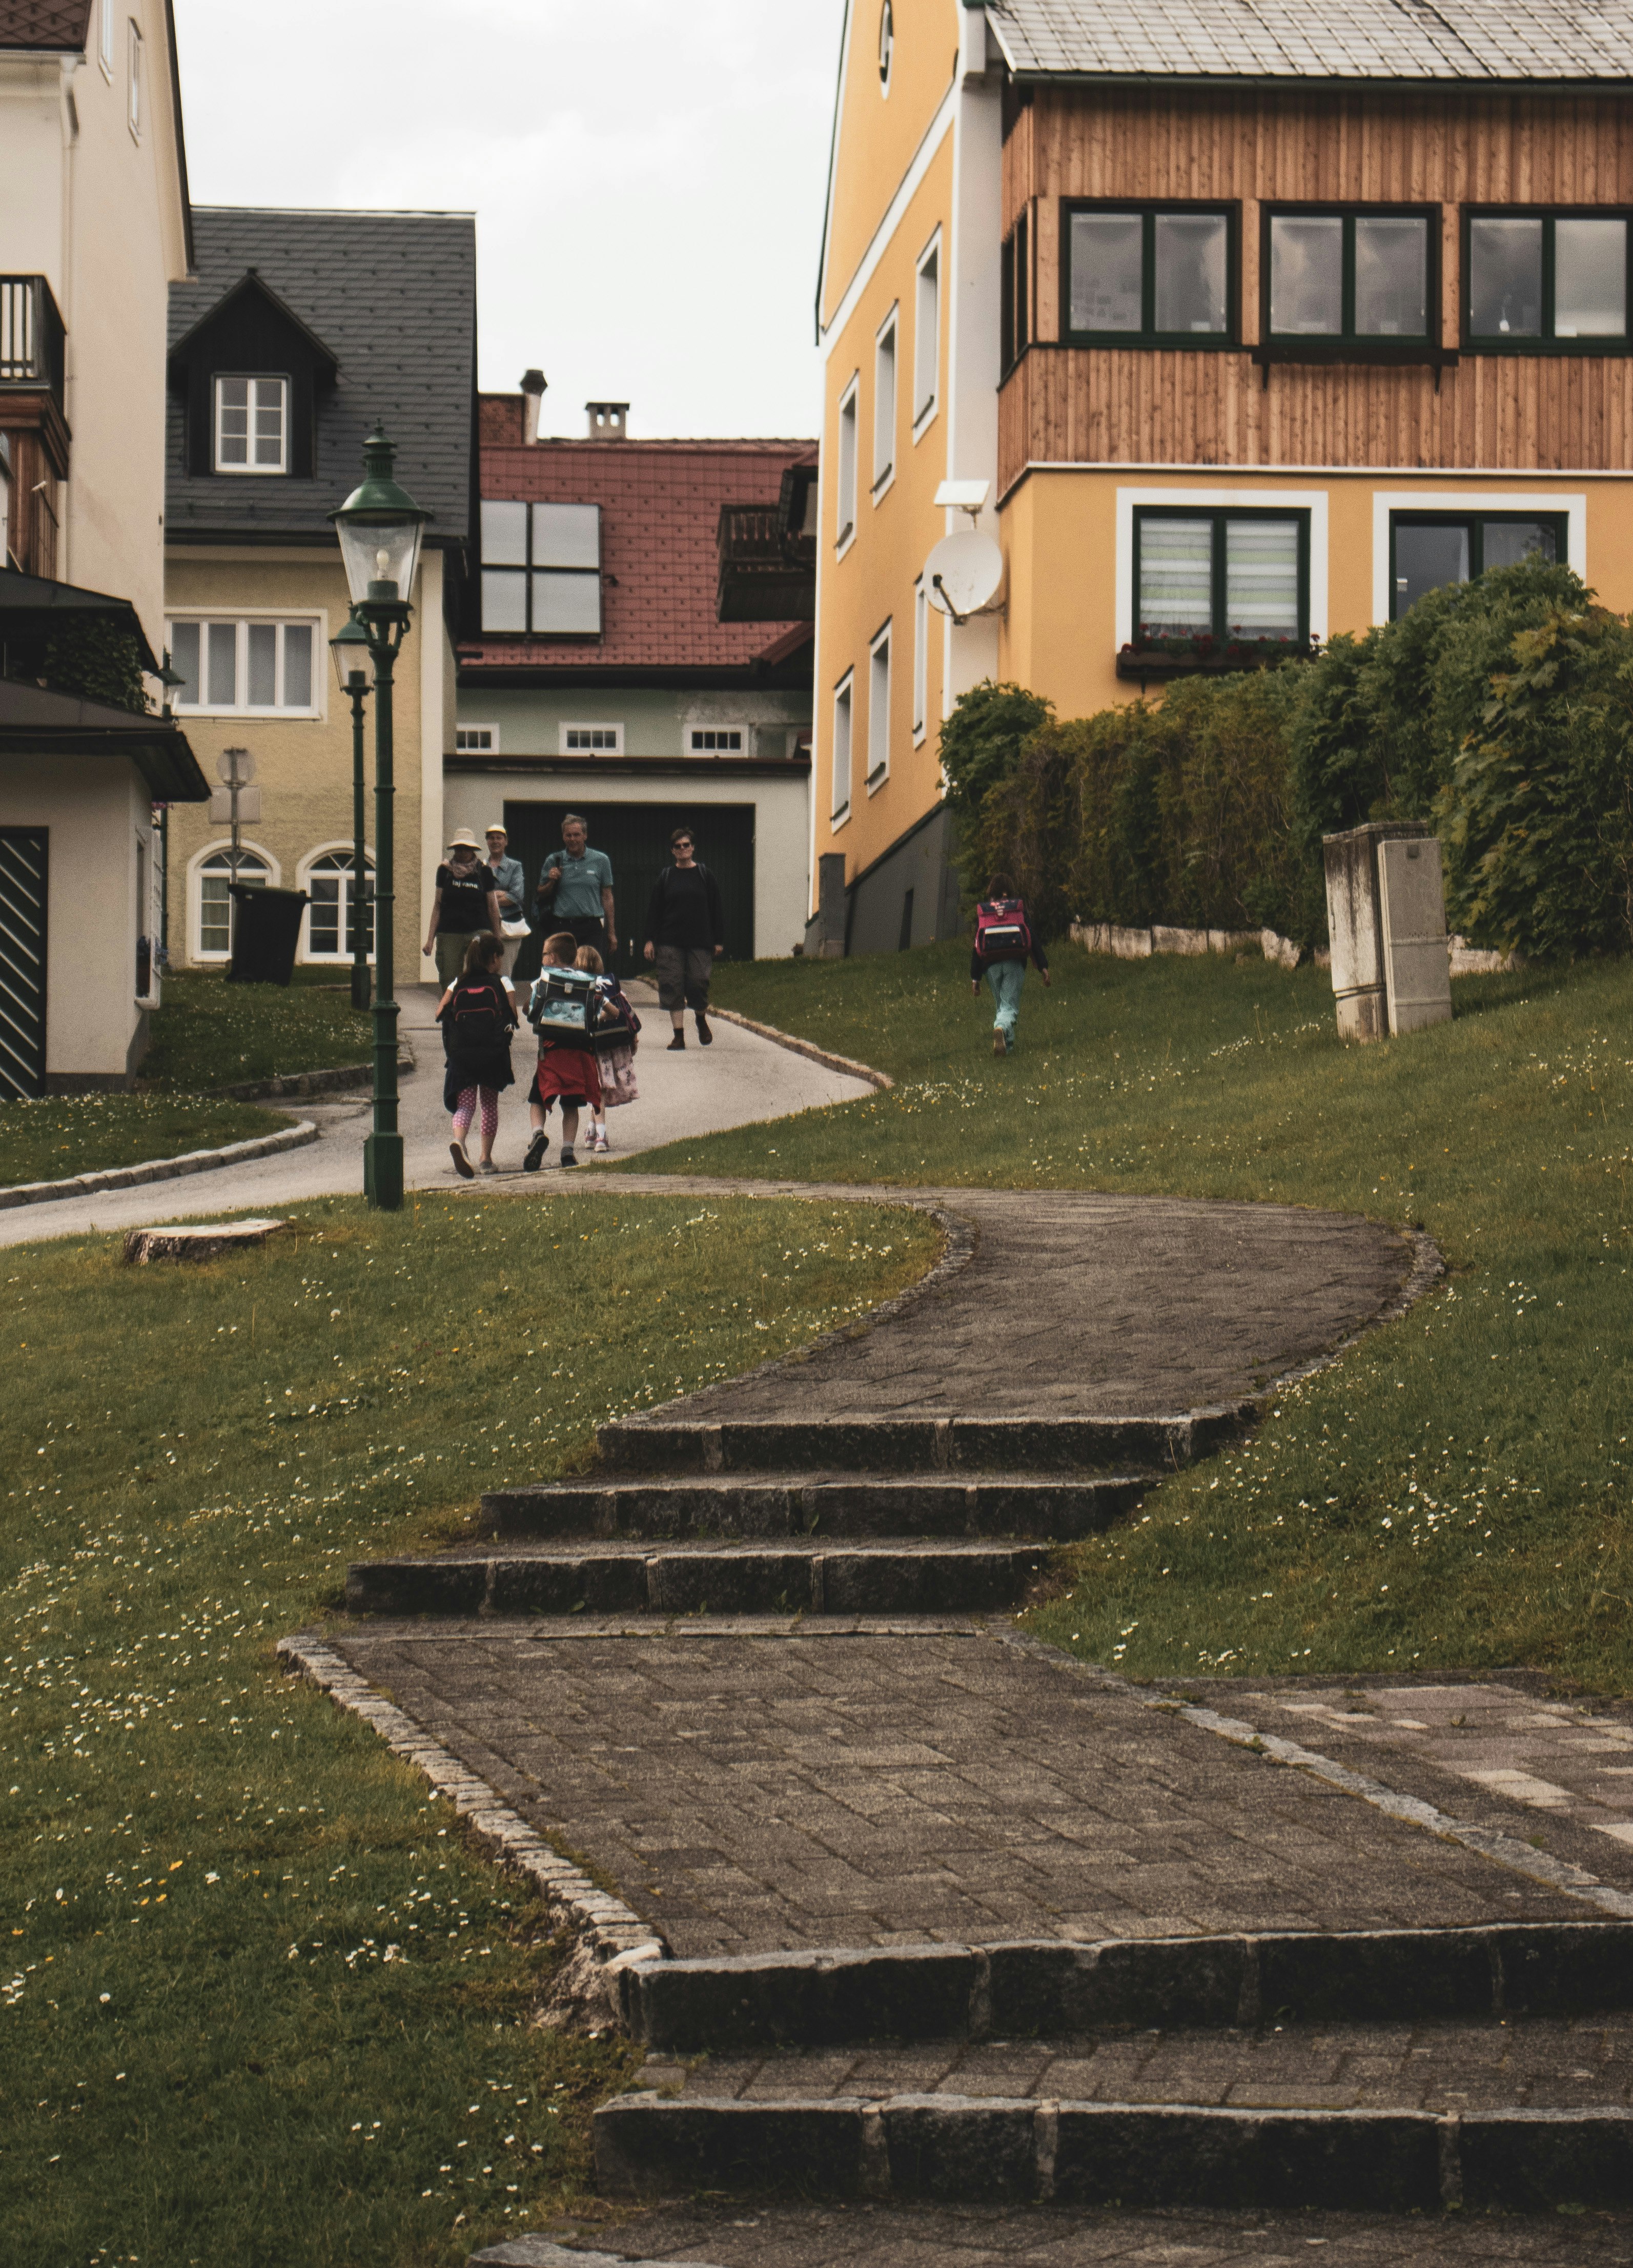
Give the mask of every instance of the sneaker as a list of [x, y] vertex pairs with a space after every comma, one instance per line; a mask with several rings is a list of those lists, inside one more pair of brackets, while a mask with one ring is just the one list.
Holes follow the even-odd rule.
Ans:
[[609, 1152], [610, 1146], [607, 1135], [604, 1128], [597, 1128], [591, 1145], [592, 1151], [598, 1154], [605, 1154]]
[[560, 1152], [558, 1163], [561, 1168], [567, 1169], [576, 1167], [577, 1161], [575, 1150], [571, 1145], [563, 1145]]
[[667, 1051], [684, 1051], [686, 1047], [684, 1034], [677, 1032], [669, 1042]]
[[468, 1158], [463, 1144], [457, 1139], [450, 1143], [450, 1152], [456, 1173], [465, 1179], [474, 1178], [474, 1170]]
[[1004, 1033], [1000, 1029], [995, 1029], [993, 1035], [992, 1051], [995, 1057], [1003, 1057], [1008, 1053], [1008, 1044]]
[[546, 1130], [541, 1128], [534, 1132], [524, 1157], [522, 1167], [523, 1172], [533, 1173], [539, 1169], [548, 1146], [549, 1138]]
[[482, 1175], [496, 1175], [500, 1170], [491, 1159], [479, 1160], [477, 1170]]
[[707, 1047], [712, 1043], [712, 1033], [704, 1015], [699, 1012], [695, 1018], [696, 1033], [700, 1044]]

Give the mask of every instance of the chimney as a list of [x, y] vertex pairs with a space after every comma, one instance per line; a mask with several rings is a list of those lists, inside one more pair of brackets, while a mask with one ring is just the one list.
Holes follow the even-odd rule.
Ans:
[[585, 404], [587, 417], [587, 437], [593, 440], [618, 441], [627, 438], [627, 413], [629, 406], [627, 401], [590, 401]]
[[523, 439], [531, 444], [537, 442], [541, 408], [541, 397], [547, 387], [547, 381], [541, 370], [531, 368], [523, 373], [520, 382], [520, 391], [523, 396]]

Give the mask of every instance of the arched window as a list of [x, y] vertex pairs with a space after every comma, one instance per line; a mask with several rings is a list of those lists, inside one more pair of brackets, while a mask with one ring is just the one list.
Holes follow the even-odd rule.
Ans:
[[[309, 896], [305, 957], [309, 960], [349, 960], [355, 949], [351, 851], [328, 850], [310, 860], [305, 885]], [[365, 948], [371, 960], [373, 946], [373, 860], [366, 859], [362, 915]]]
[[[198, 868], [196, 954], [199, 959], [224, 959], [231, 954], [232, 905], [229, 887], [235, 879], [232, 850], [221, 848], [201, 860]], [[266, 887], [270, 878], [267, 862], [255, 852], [245, 850], [239, 854], [236, 879], [244, 887]]]

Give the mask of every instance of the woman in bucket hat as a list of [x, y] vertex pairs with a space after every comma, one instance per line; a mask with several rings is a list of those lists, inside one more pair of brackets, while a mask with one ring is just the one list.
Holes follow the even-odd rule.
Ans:
[[505, 943], [497, 907], [497, 887], [492, 869], [482, 859], [481, 846], [470, 828], [458, 828], [450, 836], [448, 861], [438, 866], [433, 908], [423, 954], [429, 958], [435, 953], [438, 973], [445, 987], [461, 974], [470, 939], [486, 929], [503, 947]]

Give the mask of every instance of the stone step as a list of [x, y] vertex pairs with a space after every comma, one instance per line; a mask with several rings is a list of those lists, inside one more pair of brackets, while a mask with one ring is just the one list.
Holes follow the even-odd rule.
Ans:
[[676, 1616], [804, 1612], [817, 1616], [982, 1612], [1011, 1606], [1044, 1570], [1048, 1549], [1036, 1543], [963, 1542], [785, 1545], [676, 1543], [657, 1550], [639, 1543], [611, 1542], [580, 1550], [526, 1550], [357, 1562], [347, 1572], [346, 1604], [352, 1612], [394, 1615], [568, 1615], [579, 1612]]
[[[1070, 2055], [982, 2053], [981, 2066], [850, 2067], [836, 2056], [763, 2058], [744, 2066], [648, 2071], [665, 2088], [614, 2097], [594, 2115], [597, 2185], [615, 2198], [780, 2192], [842, 2200], [1174, 2208], [1295, 2208], [1420, 2213], [1625, 2207], [1633, 2198], [1633, 2111], [1579, 2082], [1579, 2041], [1532, 2036], [1491, 2023], [1480, 2031], [1448, 2026], [1437, 2042], [1417, 2032], [1406, 2053], [1389, 2034], [1238, 2035], [1233, 2058], [1199, 2066], [1185, 2036], [1062, 2043]], [[1320, 2074], [1344, 2060], [1388, 2073], [1336, 2086]], [[1119, 2062], [1147, 2076], [1120, 2091], [1114, 2077]]]
[[874, 1474], [962, 1470], [1009, 1473], [1163, 1472], [1194, 1461], [1239, 1433], [1250, 1413], [1247, 1405], [1161, 1418], [871, 1418], [708, 1422], [657, 1416], [622, 1419], [600, 1428], [597, 1437], [604, 1469], [615, 1473], [665, 1474], [857, 1471]]
[[828, 2047], [850, 2043], [1050, 2038], [1101, 2029], [1230, 2028], [1259, 2021], [1381, 2024], [1517, 2016], [1568, 2018], [1597, 2009], [1633, 2010], [1633, 1923], [1582, 1921], [1400, 1930], [1249, 1933], [1212, 1937], [920, 1944], [664, 1959], [629, 1966], [619, 1977], [622, 2021], [655, 2053]]
[[887, 1477], [770, 1472], [703, 1477], [622, 1476], [520, 1486], [489, 1491], [482, 1498], [482, 1528], [497, 1536], [702, 1538], [769, 1538], [839, 1535], [906, 1538], [1023, 1538], [1069, 1540], [1098, 1531], [1134, 1508], [1150, 1482], [1131, 1474], [1059, 1475], [972, 1473], [966, 1476], [903, 1474]]

